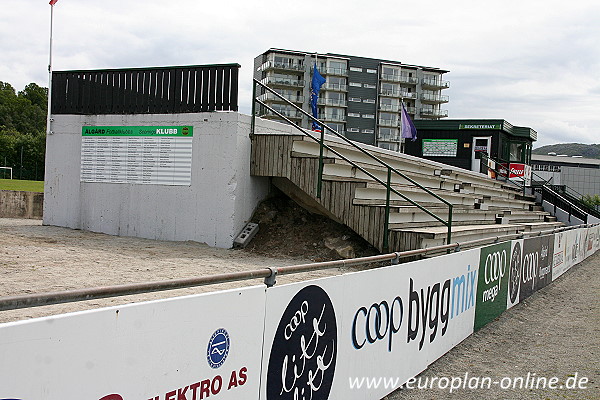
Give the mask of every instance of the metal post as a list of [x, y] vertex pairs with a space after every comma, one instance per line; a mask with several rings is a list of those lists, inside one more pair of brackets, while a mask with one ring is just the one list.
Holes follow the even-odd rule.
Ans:
[[324, 141], [324, 127], [322, 124], [321, 126], [320, 144], [319, 161], [318, 171], [317, 184], [317, 195], [316, 197], [320, 199], [321, 197], [322, 186], [323, 164]]
[[390, 205], [391, 183], [391, 169], [392, 168], [388, 167], [387, 177], [386, 196], [385, 214], [384, 225], [383, 249], [384, 253], [389, 251], [389, 227]]
[[451, 203], [449, 206], [448, 218], [448, 222], [447, 229], [448, 227], [447, 234], [447, 244], [449, 244], [451, 242], [452, 238], [452, 231], [451, 233], [452, 224], [453, 206]]
[[52, 51], [53, 29], [53, 14], [54, 4], [51, 3], [50, 31], [49, 48], [49, 55], [48, 72], [49, 76], [48, 81], [48, 88], [47, 111], [47, 124], [46, 131], [47, 135], [52, 134], [51, 125], [52, 119], [51, 115], [52, 89]]
[[255, 133], [255, 129], [256, 109], [256, 84], [253, 80], [252, 102], [252, 106], [251, 125], [251, 138]]

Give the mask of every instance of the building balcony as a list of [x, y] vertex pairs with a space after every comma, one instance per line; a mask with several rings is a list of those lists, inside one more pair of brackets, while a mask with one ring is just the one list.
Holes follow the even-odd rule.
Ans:
[[427, 78], [423, 78], [422, 81], [422, 86], [425, 88], [438, 89], [442, 89], [449, 88], [449, 81], [445, 81], [438, 79]]
[[408, 92], [401, 90], [390, 89], [380, 88], [379, 93], [380, 95], [388, 97], [403, 98], [412, 99], [416, 99], [417, 97], [417, 93], [413, 92]]
[[399, 125], [399, 119], [384, 119], [380, 118], [377, 123], [381, 126], [390, 127], [398, 127]]
[[[321, 75], [331, 75], [344, 76], [348, 76], [348, 69], [346, 68], [341, 68], [327, 67], [323, 69], [318, 69]], [[311, 73], [312, 71], [313, 67], [312, 69], [311, 67]]]
[[[296, 110], [277, 110], [280, 114], [288, 118], [293, 119], [302, 119], [303, 115], [303, 114]], [[266, 109], [264, 113], [260, 115], [261, 118], [274, 119], [280, 119], [280, 117], [276, 114], [270, 110]]]
[[401, 142], [401, 138], [400, 134], [396, 134], [392, 135], [384, 134], [379, 133], [377, 139], [378, 141], [391, 142]]
[[393, 112], [398, 112], [400, 111], [400, 107], [399, 105], [391, 104], [381, 104], [379, 105], [379, 109], [380, 111]]
[[346, 92], [348, 89], [347, 85], [343, 84], [331, 83], [326, 82], [322, 87], [321, 89], [324, 90], [341, 91]]
[[301, 64], [291, 63], [286, 63], [271, 61], [267, 61], [259, 67], [259, 71], [275, 70], [292, 71], [305, 71], [306, 69], [305, 65]]
[[422, 108], [420, 111], [420, 116], [423, 118], [431, 118], [435, 119], [439, 118], [448, 117], [448, 111], [446, 110], [442, 110], [426, 109]]
[[449, 97], [447, 95], [427, 94], [423, 93], [422, 95], [421, 93], [421, 101], [425, 103], [438, 104], [442, 103], [446, 103], [449, 101]]
[[262, 78], [261, 83], [265, 85], [271, 86], [304, 87], [306, 81], [297, 79], [280, 78], [274, 77], [267, 77], [263, 79]]
[[419, 81], [418, 78], [405, 76], [403, 75], [385, 74], [381, 74], [380, 79], [382, 81], [395, 82], [408, 84], [412, 85], [416, 85]]
[[[281, 102], [285, 103], [282, 99], [272, 93], [266, 93], [259, 96], [259, 100], [263, 101], [264, 102]], [[290, 95], [288, 95], [282, 94], [283, 97], [288, 100], [295, 103], [303, 103], [304, 101], [304, 96]]]
[[320, 119], [325, 122], [346, 122], [346, 116], [344, 115], [328, 113], [326, 113], [322, 115], [319, 115], [319, 119]]
[[330, 106], [341, 107], [347, 107], [347, 101], [345, 100], [333, 99], [323, 98], [319, 97], [317, 104], [320, 105]]

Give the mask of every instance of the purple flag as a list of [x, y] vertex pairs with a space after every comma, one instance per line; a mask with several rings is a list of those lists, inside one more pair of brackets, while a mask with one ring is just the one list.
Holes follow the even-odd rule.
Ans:
[[410, 139], [414, 142], [417, 138], [417, 131], [406, 110], [404, 103], [402, 103], [401, 122], [401, 137], [406, 139]]

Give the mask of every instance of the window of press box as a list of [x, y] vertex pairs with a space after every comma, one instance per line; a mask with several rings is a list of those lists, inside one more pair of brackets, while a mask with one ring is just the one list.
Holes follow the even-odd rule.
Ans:
[[509, 157], [509, 161], [514, 162], [525, 162], [525, 143], [521, 142], [511, 142], [510, 144]]

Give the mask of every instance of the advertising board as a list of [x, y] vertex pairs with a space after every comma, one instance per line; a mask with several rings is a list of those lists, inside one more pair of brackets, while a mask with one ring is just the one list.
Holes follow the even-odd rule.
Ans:
[[156, 400], [189, 398], [234, 399], [257, 399], [259, 391], [265, 293], [264, 285], [247, 288], [140, 303], [0, 325], [0, 399], [39, 400]]
[[506, 242], [481, 248], [480, 255], [474, 328], [476, 331], [493, 320], [506, 310], [507, 304], [508, 285], [510, 270], [511, 242]]
[[[369, 399], [380, 398], [423, 370], [430, 364], [473, 332], [479, 255], [479, 250], [475, 249], [420, 261], [328, 278], [270, 288], [267, 292], [264, 353], [263, 358], [263, 385], [261, 389], [261, 400], [284, 399]], [[363, 386], [364, 380], [371, 377], [394, 377], [395, 382], [375, 388]]]

